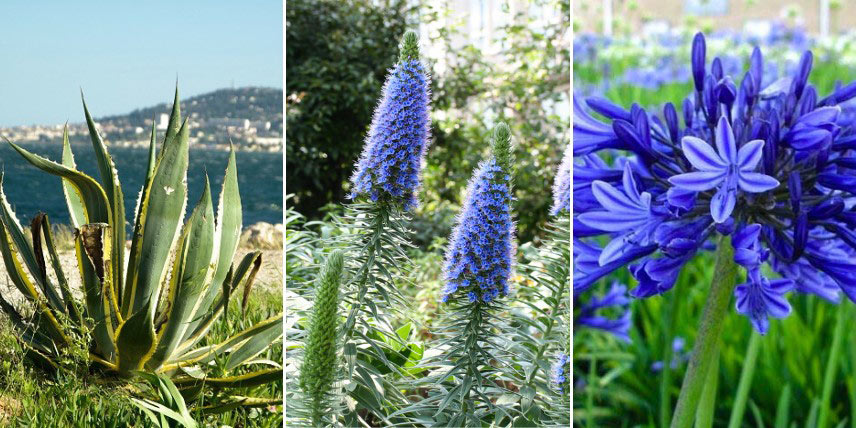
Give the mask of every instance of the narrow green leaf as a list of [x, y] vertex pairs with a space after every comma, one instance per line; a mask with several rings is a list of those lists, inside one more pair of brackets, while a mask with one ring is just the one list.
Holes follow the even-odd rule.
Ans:
[[156, 344], [156, 338], [150, 309], [145, 305], [119, 326], [116, 332], [116, 343], [119, 374], [127, 376], [132, 372], [140, 370], [155, 350]]
[[[63, 190], [72, 224], [76, 229], [87, 222], [85, 211], [79, 190], [75, 187], [71, 181], [65, 178], [61, 178], [62, 182]], [[62, 164], [63, 165], [73, 170], [76, 169], [74, 157], [68, 138], [68, 125], [66, 124], [63, 131], [63, 141]]]
[[[138, 269], [131, 276], [129, 271], [128, 282], [122, 302], [122, 313], [127, 317], [145, 307], [152, 311], [156, 309], [155, 299], [166, 274], [167, 260], [176, 243], [179, 233], [179, 225], [182, 219], [186, 203], [186, 178], [188, 163], [188, 144], [189, 130], [186, 120], [180, 131], [176, 144], [165, 145], [157, 164], [153, 179], [142, 203], [145, 214], [141, 233], [142, 239], [140, 246]], [[153, 312], [149, 318], [153, 319]]]
[[43, 171], [66, 179], [77, 191], [83, 201], [86, 223], [111, 223], [111, 213], [106, 194], [101, 186], [93, 179], [85, 174], [63, 165], [31, 153], [19, 146], [7, 140], [8, 144], [30, 163]]
[[788, 428], [789, 412], [791, 396], [790, 389], [790, 384], [786, 384], [781, 393], [777, 406], [775, 424], [775, 428]]
[[114, 295], [120, 296], [123, 290], [124, 274], [124, 254], [126, 231], [126, 223], [124, 203], [124, 197], [116, 168], [103, 140], [98, 132], [95, 124], [84, 100], [82, 90], [81, 95], [86, 121], [93, 147], [103, 187], [105, 191], [111, 212], [112, 242], [113, 249], [112, 270], [112, 285]]
[[195, 332], [203, 322], [202, 315], [210, 312], [211, 307], [214, 302], [224, 280], [231, 267], [240, 236], [242, 225], [242, 211], [237, 176], [236, 153], [232, 146], [225, 173], [217, 207], [217, 223], [215, 231], [215, 251], [212, 262], [216, 264], [216, 269], [212, 281], [203, 296], [201, 304], [195, 314], [195, 321], [188, 330], [185, 339]]
[[158, 333], [158, 344], [155, 353], [147, 363], [147, 368], [155, 369], [168, 359], [179, 344], [190, 323], [194, 307], [200, 303], [200, 296], [210, 276], [210, 263], [214, 242], [214, 217], [209, 185], [206, 177], [206, 182], [203, 194], [192, 213], [182, 233], [182, 242], [172, 270], [172, 279], [167, 304], [169, 314], [166, 324]]
[[214, 378], [210, 377], [202, 379], [198, 379], [191, 377], [181, 378], [175, 379], [175, 384], [182, 388], [192, 385], [203, 384], [216, 388], [242, 388], [255, 386], [277, 381], [281, 381], [283, 373], [283, 369], [273, 368], [257, 371], [237, 376], [218, 378]]

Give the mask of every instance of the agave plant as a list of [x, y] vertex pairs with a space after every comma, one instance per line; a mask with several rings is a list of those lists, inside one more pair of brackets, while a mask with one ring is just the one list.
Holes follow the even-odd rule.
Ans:
[[[216, 378], [205, 375], [205, 366], [214, 360], [228, 371], [254, 364], [253, 359], [282, 336], [282, 314], [274, 316], [228, 338], [223, 343], [209, 344], [205, 335], [226, 310], [234, 290], [243, 287], [244, 304], [261, 262], [261, 252], [250, 252], [234, 267], [232, 263], [243, 222], [234, 149], [229, 158], [215, 216], [207, 178], [202, 196], [182, 227], [187, 203], [188, 123], [181, 120], [178, 90], [161, 150], [157, 154], [156, 129], [152, 129], [146, 177], [137, 203], [130, 248], [126, 258], [126, 229], [123, 192], [114, 164], [84, 102], [84, 110], [100, 175], [100, 182], [76, 169], [66, 129], [61, 163], [42, 158], [7, 140], [26, 161], [45, 172], [61, 177], [71, 221], [75, 230], [74, 245], [83, 294], [82, 303], [75, 298], [69, 286], [69, 274], [62, 269], [46, 214], [36, 214], [29, 229], [33, 239], [28, 240], [2, 190], [2, 174], [0, 178], [0, 251], [11, 281], [25, 297], [24, 311], [0, 295], [0, 305], [19, 332], [20, 341], [30, 359], [43, 368], [59, 369], [64, 353], [83, 337], [92, 337], [87, 344], [90, 364], [127, 379], [142, 371], [168, 376], [183, 390], [197, 390], [201, 382], [214, 387], [246, 387], [281, 379], [282, 368], [255, 370], [243, 367], [238, 375]], [[49, 265], [55, 275], [47, 275]]]

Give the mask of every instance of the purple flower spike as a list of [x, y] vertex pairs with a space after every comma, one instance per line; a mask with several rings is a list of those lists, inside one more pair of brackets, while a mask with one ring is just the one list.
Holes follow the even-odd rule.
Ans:
[[776, 188], [780, 183], [774, 178], [754, 171], [761, 159], [764, 140], [752, 140], [738, 150], [732, 129], [726, 118], [722, 117], [717, 124], [716, 133], [717, 152], [706, 142], [696, 137], [689, 136], [682, 138], [682, 148], [687, 159], [698, 171], [676, 175], [668, 179], [672, 184], [684, 189], [694, 191], [706, 191], [716, 187], [717, 191], [711, 202], [711, 215], [716, 223], [721, 223], [730, 217], [736, 203], [738, 189], [751, 193], [760, 193]]
[[442, 302], [446, 302], [458, 292], [464, 293], [471, 302], [488, 303], [501, 296], [506, 296], [510, 289], [509, 281], [512, 269], [514, 246], [513, 242], [514, 226], [511, 217], [511, 186], [510, 165], [505, 164], [511, 152], [499, 153], [500, 150], [508, 150], [510, 143], [510, 129], [503, 123], [496, 127], [493, 134], [494, 144], [494, 157], [480, 165], [473, 175], [468, 187], [466, 200], [451, 237], [445, 260], [444, 277], [446, 284], [443, 290]]
[[559, 167], [554, 183], [553, 190], [554, 202], [550, 212], [553, 215], [558, 215], [564, 211], [570, 211], [571, 185], [571, 168], [572, 156], [571, 145], [567, 146], [562, 162]]
[[402, 44], [402, 59], [390, 72], [384, 86], [381, 100], [376, 110], [363, 151], [352, 179], [351, 200], [365, 195], [374, 202], [384, 201], [396, 204], [407, 210], [414, 208], [418, 201], [416, 193], [421, 183], [422, 162], [430, 139], [430, 112], [429, 78], [425, 68], [418, 58], [417, 40], [414, 33], [408, 31]]

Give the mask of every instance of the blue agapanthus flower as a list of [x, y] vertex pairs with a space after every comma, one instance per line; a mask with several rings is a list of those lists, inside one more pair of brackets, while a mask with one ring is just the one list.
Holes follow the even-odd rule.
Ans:
[[[632, 105], [629, 110], [601, 98], [574, 99], [574, 294], [590, 288], [597, 280], [626, 265], [640, 284], [630, 292], [635, 298], [660, 294], [672, 288], [682, 267], [699, 252], [712, 249], [717, 236], [730, 236], [736, 262], [746, 273], [746, 282], [735, 288], [736, 310], [749, 318], [755, 329], [764, 335], [769, 328], [769, 317], [784, 318], [791, 312], [785, 295], [791, 291], [814, 294], [837, 303], [841, 292], [856, 303], [856, 115], [846, 114], [856, 93], [856, 82], [838, 87], [828, 96], [820, 96], [808, 80], [812, 64], [812, 52], [804, 53], [793, 75], [765, 85], [764, 61], [760, 49], [755, 48], [746, 73], [735, 78], [724, 73], [721, 67], [706, 68], [705, 37], [699, 33], [692, 42], [691, 67], [695, 91], [677, 108], [669, 102], [659, 112]], [[606, 118], [605, 123], [589, 114], [589, 109]], [[777, 275], [768, 276], [764, 264]]]
[[[608, 332], [624, 342], [630, 342], [629, 333], [631, 325], [631, 313], [629, 309], [630, 300], [627, 294], [627, 287], [614, 282], [607, 293], [601, 297], [591, 297], [585, 302], [579, 293], [574, 293], [574, 306], [575, 310], [574, 321], [575, 328], [582, 326]], [[620, 315], [611, 317], [602, 313], [609, 310], [618, 311]]]
[[[409, 58], [403, 55], [402, 59], [391, 71], [384, 86], [380, 103], [375, 112], [366, 142], [352, 179], [351, 200], [363, 195], [367, 196], [373, 201], [388, 201], [400, 204], [405, 210], [417, 206], [417, 191], [420, 186], [422, 162], [430, 139], [429, 96], [429, 78], [425, 68], [416, 55]], [[413, 46], [408, 48], [406, 35], [403, 50], [410, 48], [415, 52], [415, 35], [412, 40]]]
[[511, 217], [511, 175], [498, 163], [495, 157], [481, 164], [474, 174], [468, 187], [466, 201], [453, 232], [446, 255], [444, 279], [446, 283], [442, 293], [442, 301], [445, 302], [457, 292], [466, 294], [470, 302], [478, 301], [487, 302], [508, 294], [513, 255], [513, 233], [514, 227]]
[[570, 392], [570, 383], [571, 379], [570, 375], [570, 357], [566, 354], [560, 353], [557, 358], [555, 363], [553, 366], [552, 381], [556, 388], [560, 394], [566, 394]]
[[571, 146], [569, 145], [563, 157], [563, 159], [558, 169], [556, 177], [554, 181], [553, 190], [553, 206], [551, 207], [550, 214], [555, 216], [564, 211], [570, 211], [571, 187], [571, 170], [572, 157]]

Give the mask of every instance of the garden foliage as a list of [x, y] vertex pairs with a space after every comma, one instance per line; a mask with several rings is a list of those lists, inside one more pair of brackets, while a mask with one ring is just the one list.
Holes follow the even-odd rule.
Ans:
[[[405, 34], [399, 62], [390, 72], [361, 157], [357, 163], [353, 199], [344, 206], [343, 214], [332, 213], [328, 221], [303, 223], [302, 216], [289, 209], [287, 266], [289, 291], [286, 340], [290, 357], [286, 369], [289, 386], [316, 369], [319, 355], [313, 338], [321, 334], [315, 317], [324, 302], [322, 289], [310, 286], [314, 280], [323, 285], [330, 271], [319, 267], [338, 250], [344, 256], [335, 362], [326, 366], [335, 377], [324, 392], [323, 416], [313, 419], [314, 391], [288, 392], [289, 423], [315, 425], [481, 426], [486, 423], [499, 426], [569, 424], [570, 413], [569, 392], [553, 367], [569, 353], [570, 219], [567, 209], [557, 211], [540, 247], [527, 243], [525, 262], [515, 274], [518, 256], [513, 220], [517, 215], [513, 186], [518, 166], [512, 128], [502, 122], [492, 130], [490, 155], [473, 173], [464, 204], [446, 251], [445, 264], [439, 254], [427, 254], [412, 245], [413, 199], [430, 206], [432, 194], [411, 185], [419, 180], [389, 180], [409, 170], [426, 145], [428, 117], [423, 90], [408, 89], [399, 82], [428, 82], [400, 73], [409, 68], [417, 75], [423, 65], [407, 52], [416, 40], [411, 33]], [[426, 162], [418, 162], [417, 176], [431, 161], [430, 149]], [[431, 307], [424, 318], [416, 304]], [[432, 279], [413, 283], [427, 273]], [[420, 290], [420, 285], [440, 284], [431, 288]], [[513, 281], [524, 285], [518, 289], [512, 286]]]

